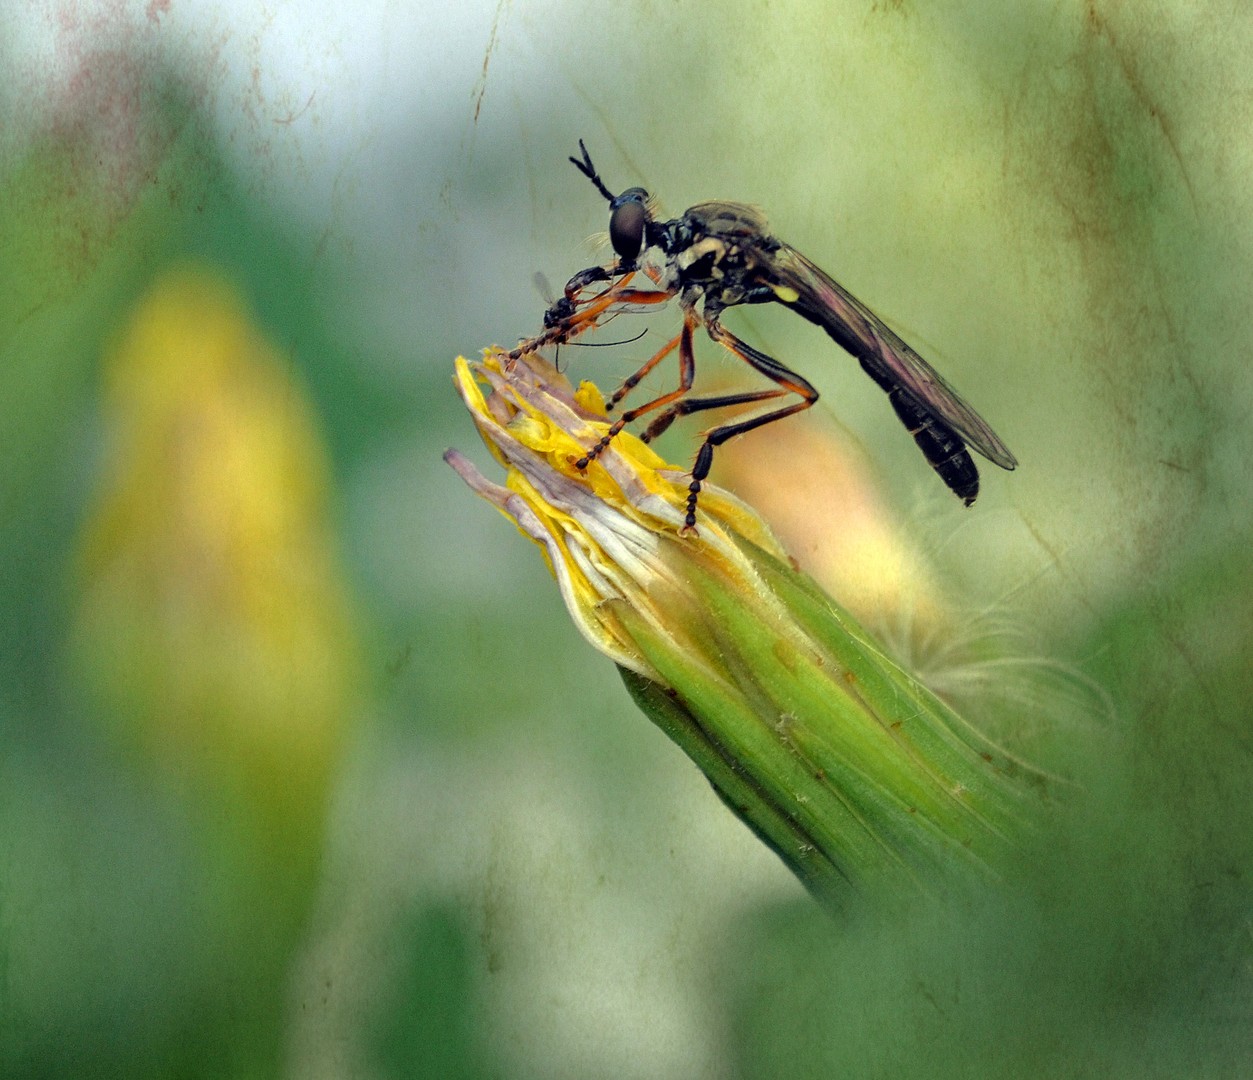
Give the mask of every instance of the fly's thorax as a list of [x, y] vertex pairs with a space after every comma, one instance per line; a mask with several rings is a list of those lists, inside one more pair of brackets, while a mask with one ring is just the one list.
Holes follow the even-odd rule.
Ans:
[[674, 263], [682, 279], [686, 281], [697, 282], [716, 281], [724, 276], [723, 262], [727, 259], [730, 249], [725, 241], [715, 236], [706, 236], [695, 240], [690, 246], [675, 254]]
[[705, 294], [708, 303], [713, 300], [719, 309], [743, 303], [750, 289], [756, 284], [762, 268], [761, 253], [755, 245], [741, 243], [738, 238], [721, 235], [707, 235], [696, 239], [690, 246], [672, 256], [670, 262], [674, 283], [681, 287], [695, 287]]

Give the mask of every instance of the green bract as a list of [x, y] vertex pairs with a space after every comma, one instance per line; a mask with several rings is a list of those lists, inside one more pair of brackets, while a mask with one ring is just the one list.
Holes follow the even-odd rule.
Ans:
[[507, 470], [505, 486], [489, 482], [455, 450], [445, 456], [475, 491], [496, 505], [545, 551], [568, 608], [585, 637], [616, 662], [640, 707], [695, 761], [725, 801], [821, 899], [834, 901], [855, 881], [894, 875], [920, 882], [949, 867], [987, 871], [1029, 821], [1029, 787], [1038, 776], [981, 737], [940, 700], [886, 656], [868, 635], [806, 576], [796, 571], [752, 510], [713, 486], [703, 489], [696, 535], [683, 533], [687, 477], [625, 432], [583, 473], [573, 464], [608, 428], [601, 397], [588, 383], [575, 392], [550, 366], [531, 354], [515, 362], [491, 350], [479, 364], [458, 360], [456, 384], [489, 448]]

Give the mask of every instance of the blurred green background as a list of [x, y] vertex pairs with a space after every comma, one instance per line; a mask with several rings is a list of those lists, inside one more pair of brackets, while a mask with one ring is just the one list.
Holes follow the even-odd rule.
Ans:
[[[319, 1077], [1244, 1076], [1253, 1057], [1253, 439], [1253, 66], [1253, 10], [1149, 2], [763, 4], [465, 4], [455, 16], [430, 6], [102, 2], [0, 8], [0, 888], [0, 1077]], [[783, 235], [898, 326], [992, 422], [1023, 464], [1012, 476], [990, 468], [972, 511], [947, 498], [871, 384], [817, 331], [765, 313], [729, 320], [816, 381], [825, 417], [797, 419], [865, 454], [902, 540], [920, 550], [957, 623], [981, 613], [1031, 632], [969, 705], [999, 737], [1077, 784], [1000, 887], [958, 899], [871, 898], [832, 921], [722, 807], [697, 772], [632, 707], [614, 671], [574, 633], [540, 558], [440, 462], [449, 444], [484, 456], [449, 386], [452, 356], [535, 332], [543, 305], [534, 271], [557, 283], [597, 258], [583, 238], [606, 225], [604, 203], [565, 160], [582, 136], [611, 188], [644, 183], [672, 214], [707, 197], [759, 203]], [[568, 357], [573, 374], [611, 385], [646, 354], [644, 345]], [[824, 482], [820, 467], [802, 455], [778, 484]], [[666, 445], [684, 461], [692, 429]], [[818, 526], [841, 529], [838, 501]]]

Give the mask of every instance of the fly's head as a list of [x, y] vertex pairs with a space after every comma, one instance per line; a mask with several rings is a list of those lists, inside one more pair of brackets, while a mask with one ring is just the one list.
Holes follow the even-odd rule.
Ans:
[[632, 187], [610, 200], [610, 212], [609, 235], [613, 249], [625, 265], [633, 265], [644, 246], [648, 226], [653, 223], [648, 206], [648, 193], [641, 187]]
[[629, 188], [615, 196], [601, 180], [581, 139], [579, 144], [583, 160], [573, 157], [569, 159], [593, 184], [610, 205], [609, 235], [612, 246], [624, 267], [632, 267], [643, 249], [655, 243], [656, 228], [647, 191], [639, 187]]

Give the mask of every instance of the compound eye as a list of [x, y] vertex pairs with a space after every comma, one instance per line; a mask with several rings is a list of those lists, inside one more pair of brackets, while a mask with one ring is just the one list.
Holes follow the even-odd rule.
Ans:
[[644, 234], [648, 214], [643, 198], [631, 196], [614, 201], [618, 204], [613, 207], [610, 218], [609, 231], [611, 243], [618, 256], [625, 262], [633, 262], [639, 254], [643, 246]]

